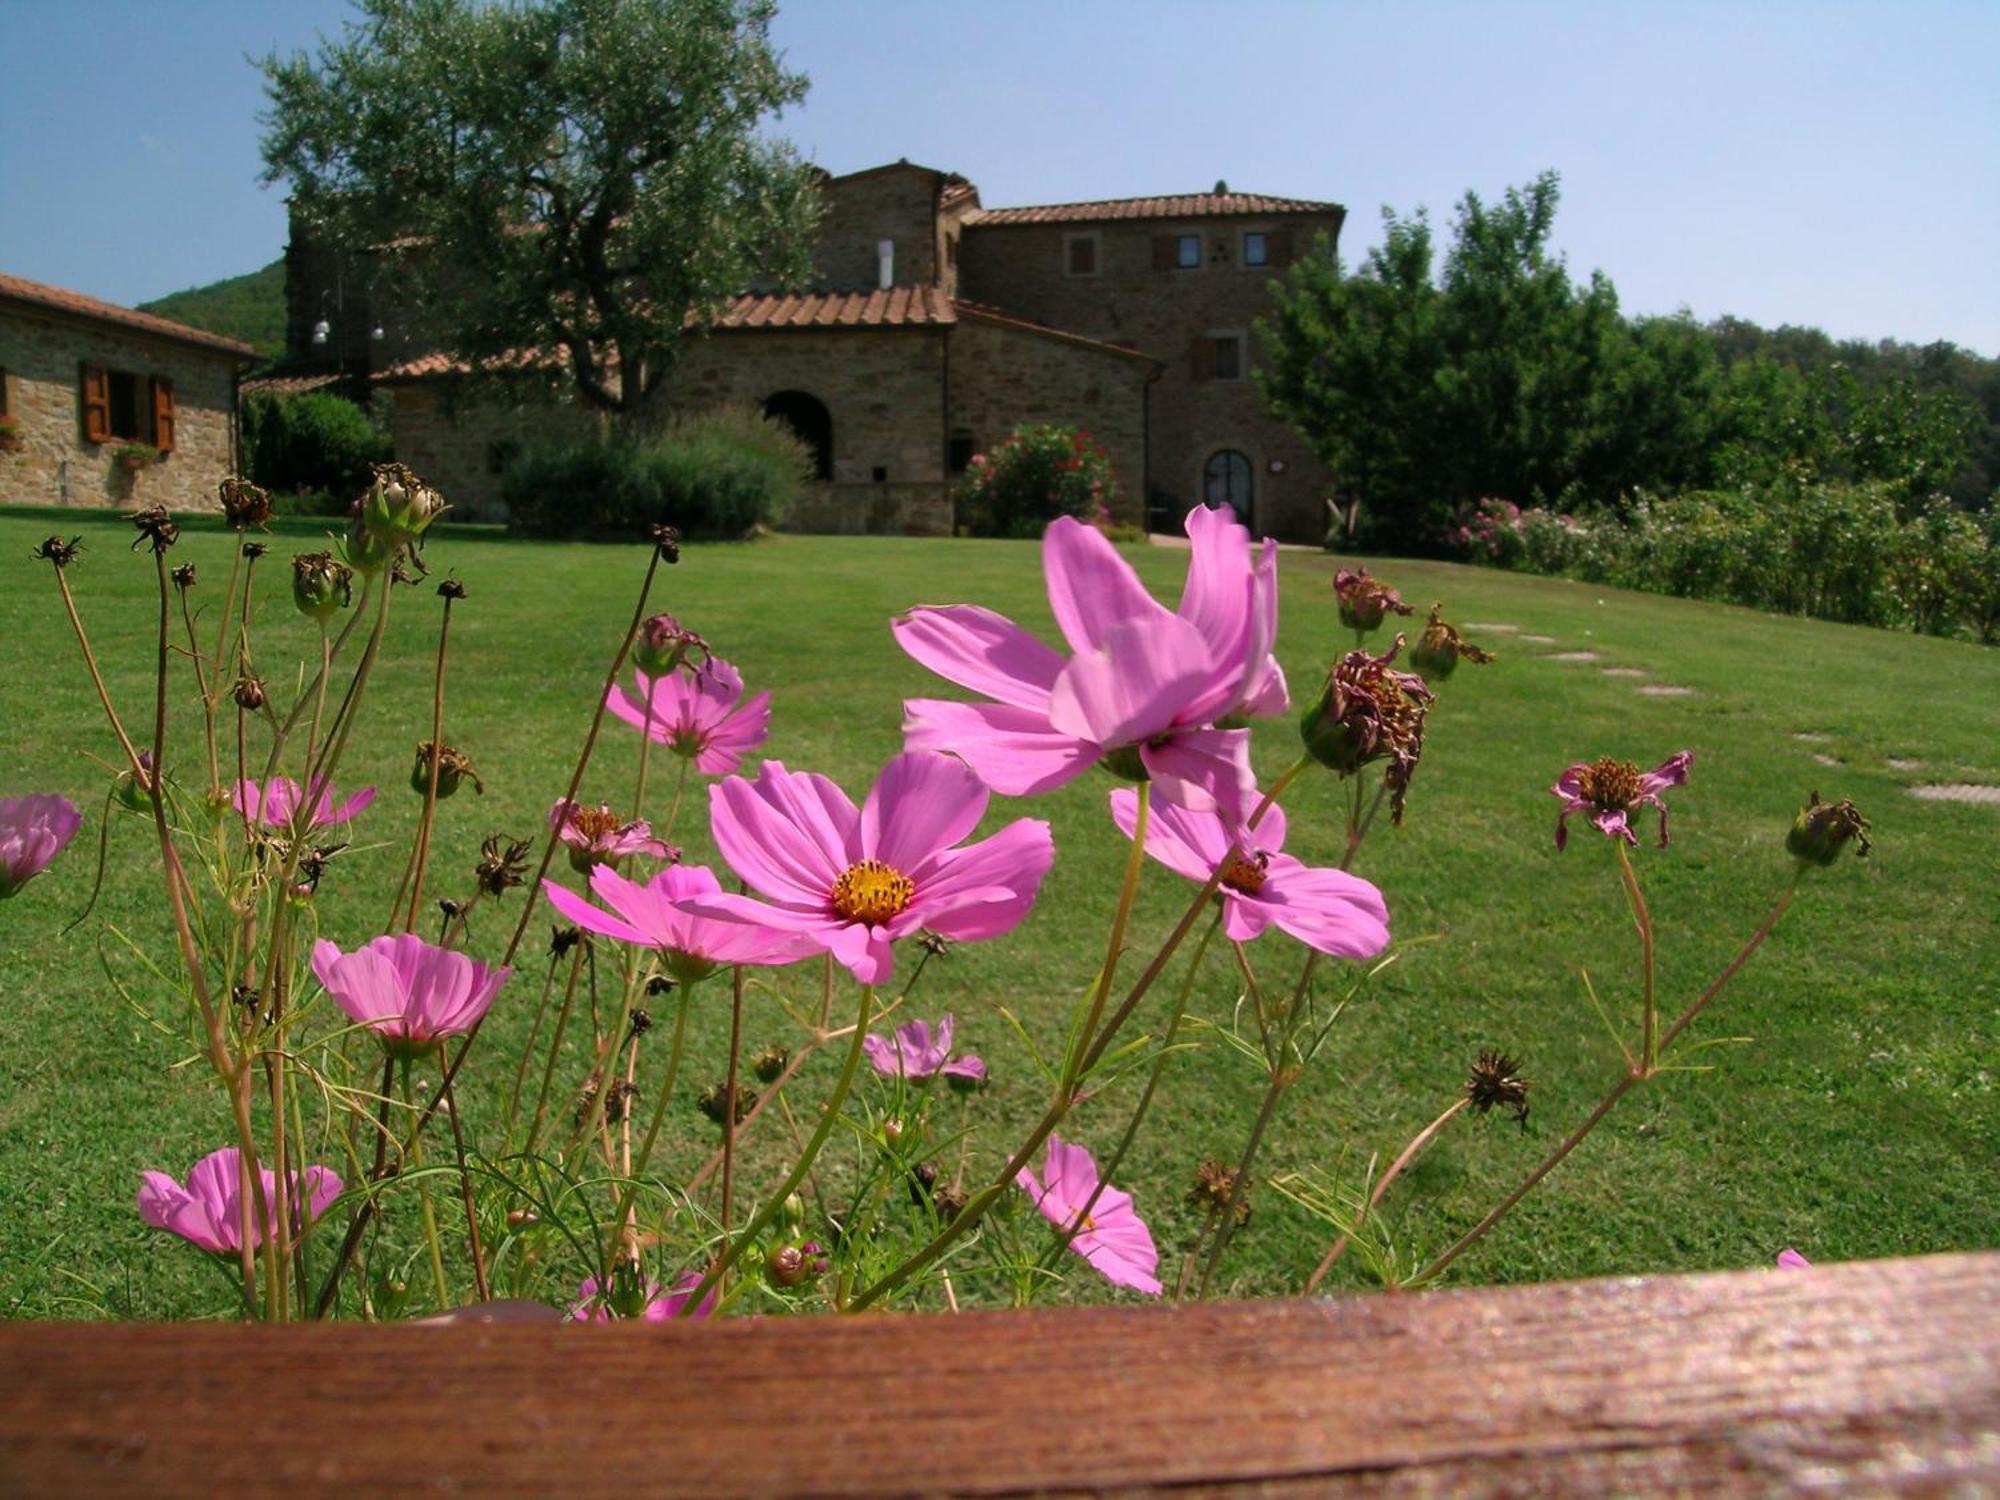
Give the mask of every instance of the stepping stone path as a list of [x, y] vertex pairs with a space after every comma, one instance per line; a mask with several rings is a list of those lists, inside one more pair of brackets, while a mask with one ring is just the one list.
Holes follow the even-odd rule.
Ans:
[[1890, 757], [1886, 761], [1886, 765], [1893, 770], [1902, 771], [1913, 771], [1921, 768], [1924, 763], [1919, 759]]
[[1906, 787], [1908, 794], [1923, 800], [1960, 802], [2000, 807], [2000, 785], [1962, 784], [1934, 784]]
[[1476, 631], [1494, 633], [1519, 633], [1519, 627], [1511, 624], [1483, 622], [1468, 622], [1460, 628], [1465, 631]]
[[1579, 650], [1553, 654], [1550, 659], [1561, 662], [1570, 662], [1574, 663], [1593, 662], [1599, 660], [1599, 653], [1586, 650]]
[[1824, 733], [1805, 731], [1807, 732], [1795, 732], [1791, 737], [1798, 741], [1813, 743], [1821, 743], [1827, 741], [1832, 737]]
[[1695, 690], [1686, 686], [1658, 684], [1650, 684], [1639, 687], [1636, 691], [1641, 695], [1659, 698], [1678, 698], [1695, 696]]
[[1823, 766], [1836, 767], [1846, 764], [1841, 757], [1823, 753], [1816, 752], [1810, 757]]
[[1626, 667], [1607, 667], [1601, 669], [1603, 675], [1610, 677], [1631, 679], [1642, 678], [1649, 675], [1641, 669]]
[[1556, 638], [1544, 635], [1534, 634], [1522, 634], [1520, 638], [1522, 642], [1540, 645], [1551, 645], [1556, 644]]

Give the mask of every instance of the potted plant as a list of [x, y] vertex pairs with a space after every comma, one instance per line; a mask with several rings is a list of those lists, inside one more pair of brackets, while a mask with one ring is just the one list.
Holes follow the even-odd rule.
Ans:
[[12, 415], [0, 414], [0, 452], [20, 452], [24, 446], [18, 418]]
[[114, 450], [114, 459], [129, 472], [135, 473], [160, 461], [161, 455], [158, 449], [151, 444], [135, 442], [124, 444]]

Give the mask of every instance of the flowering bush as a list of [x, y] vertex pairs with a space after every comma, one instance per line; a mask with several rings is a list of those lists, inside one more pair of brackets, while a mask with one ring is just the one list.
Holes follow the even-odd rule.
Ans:
[[1030, 424], [1019, 427], [992, 452], [973, 455], [957, 492], [964, 523], [976, 534], [1009, 537], [1037, 537], [1052, 520], [1066, 516], [1085, 521], [1107, 522], [1118, 492], [1108, 456], [1088, 431], [1052, 424]]
[[[400, 882], [381, 922], [322, 932], [316, 896], [350, 839], [380, 832], [376, 791], [335, 789], [412, 588], [442, 498], [410, 472], [385, 465], [357, 510], [341, 551], [295, 559], [289, 595], [320, 641], [300, 672], [262, 661], [247, 623], [271, 602], [253, 505], [230, 513], [239, 546], [210, 647], [194, 633], [173, 519], [157, 507], [134, 516], [160, 602], [151, 704], [185, 690], [190, 715], [157, 713], [136, 737], [71, 587], [75, 543], [42, 545], [117, 759], [105, 816], [142, 821], [174, 939], [150, 969], [175, 985], [207, 1079], [216, 1146], [181, 1179], [179, 1163], [130, 1163], [138, 1218], [223, 1265], [245, 1317], [397, 1316], [510, 1295], [577, 1322], [1035, 1299], [1072, 1274], [1145, 1296], [1207, 1294], [1261, 1182], [1324, 1220], [1333, 1239], [1308, 1288], [1352, 1245], [1392, 1284], [1435, 1281], [1569, 1154], [1625, 1094], [1686, 1063], [1682, 1035], [1768, 935], [1804, 877], [1869, 841], [1853, 804], [1811, 799], [1786, 837], [1793, 878], [1722, 975], [1676, 1016], [1655, 1002], [1654, 932], [1634, 858], [1636, 819], [1691, 783], [1687, 751], [1646, 772], [1613, 756], [1575, 763], [1556, 778], [1558, 849], [1575, 814], [1600, 830], [1639, 936], [1635, 1009], [1612, 1028], [1626, 1059], [1600, 1102], [1480, 1224], [1422, 1264], [1382, 1254], [1372, 1215], [1392, 1183], [1462, 1113], [1528, 1118], [1529, 1079], [1507, 1053], [1482, 1052], [1452, 1104], [1401, 1150], [1364, 1196], [1316, 1171], [1258, 1175], [1265, 1130], [1394, 950], [1395, 899], [1355, 870], [1382, 807], [1404, 820], [1439, 696], [1460, 660], [1491, 661], [1432, 610], [1408, 673], [1366, 639], [1406, 606], [1389, 583], [1344, 572], [1310, 629], [1344, 618], [1357, 639], [1308, 690], [1290, 763], [1260, 775], [1246, 724], [1296, 709], [1277, 659], [1277, 558], [1224, 512], [1196, 509], [1178, 607], [1158, 602], [1099, 530], [1064, 515], [1045, 528], [1041, 561], [1063, 650], [976, 603], [912, 609], [892, 623], [907, 654], [976, 698], [905, 702], [905, 742], [859, 800], [824, 775], [764, 758], [774, 707], [686, 623], [650, 608], [679, 538], [655, 528], [627, 631], [608, 650], [573, 766], [531, 839], [489, 836], [470, 871], [433, 870], [433, 835], [475, 800], [453, 794], [478, 778], [445, 737], [452, 621], [469, 590], [449, 576], [437, 586], [431, 708], [408, 791], [417, 815]], [[1108, 776], [1098, 835], [1123, 850], [1123, 879], [1104, 893], [1104, 957], [1039, 1066], [1047, 1088], [1023, 1119], [992, 1110], [976, 1018], [918, 1016], [914, 998], [927, 967], [960, 943], [989, 943], [1032, 965], [1031, 922], [1058, 849], [1046, 819], [1016, 815], [977, 837], [994, 796], [1035, 796], [1099, 769]], [[1239, 1153], [1199, 1168], [1200, 1233], [1172, 1267], [1120, 1176], [1174, 1058], [1200, 1030], [1244, 1062], [1262, 1101]], [[33, 881], [77, 835], [82, 815], [59, 797], [0, 799], [0, 898], [37, 900]], [[1286, 852], [1288, 791], [1321, 774], [1348, 790], [1342, 858], [1319, 866]], [[723, 1050], [728, 1073], [698, 1095], [721, 1140], [698, 1166], [658, 1147], [690, 1053]], [[620, 805], [580, 797], [601, 737], [632, 729], [638, 773]], [[751, 983], [777, 997], [795, 1029], [785, 1044], [744, 1053], [743, 994]], [[1154, 941], [1133, 925], [1150, 859], [1177, 881], [1178, 920]], [[704, 802], [717, 868], [684, 863], [671, 839]], [[516, 1053], [482, 1035], [500, 1013], [518, 1019]], [[560, 918], [540, 959], [525, 941], [543, 911]], [[1230, 986], [1219, 1015], [1202, 1004], [1203, 973]]]

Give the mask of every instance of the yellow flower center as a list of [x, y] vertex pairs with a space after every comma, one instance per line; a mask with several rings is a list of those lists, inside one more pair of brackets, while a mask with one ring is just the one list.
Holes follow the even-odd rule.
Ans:
[[616, 815], [607, 808], [578, 808], [573, 811], [570, 820], [572, 829], [581, 837], [591, 843], [595, 843], [617, 831], [622, 826]]
[[1578, 778], [1579, 789], [1586, 800], [1598, 808], [1609, 811], [1629, 810], [1639, 794], [1640, 772], [1635, 763], [1604, 757], [1585, 768]]
[[836, 912], [845, 919], [875, 925], [886, 923], [906, 909], [914, 895], [914, 884], [910, 878], [886, 864], [873, 859], [865, 859], [844, 870], [835, 881], [831, 895], [831, 903]]
[[1071, 1233], [1093, 1232], [1098, 1228], [1092, 1215], [1084, 1212], [1072, 1226]]
[[1242, 893], [1255, 894], [1261, 890], [1268, 877], [1268, 857], [1260, 854], [1252, 858], [1233, 856], [1223, 870], [1220, 884]]

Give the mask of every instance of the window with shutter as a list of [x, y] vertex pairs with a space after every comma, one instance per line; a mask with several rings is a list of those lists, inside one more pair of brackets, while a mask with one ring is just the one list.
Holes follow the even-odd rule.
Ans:
[[163, 457], [172, 452], [175, 444], [176, 422], [173, 388], [170, 380], [156, 376], [151, 379], [152, 427], [152, 444]]
[[100, 367], [85, 364], [80, 367], [80, 398], [84, 441], [90, 443], [107, 443], [112, 438], [109, 380], [108, 372]]
[[1279, 229], [1270, 232], [1267, 239], [1268, 264], [1273, 267], [1282, 267], [1290, 264], [1293, 259], [1293, 232], [1289, 229]]

